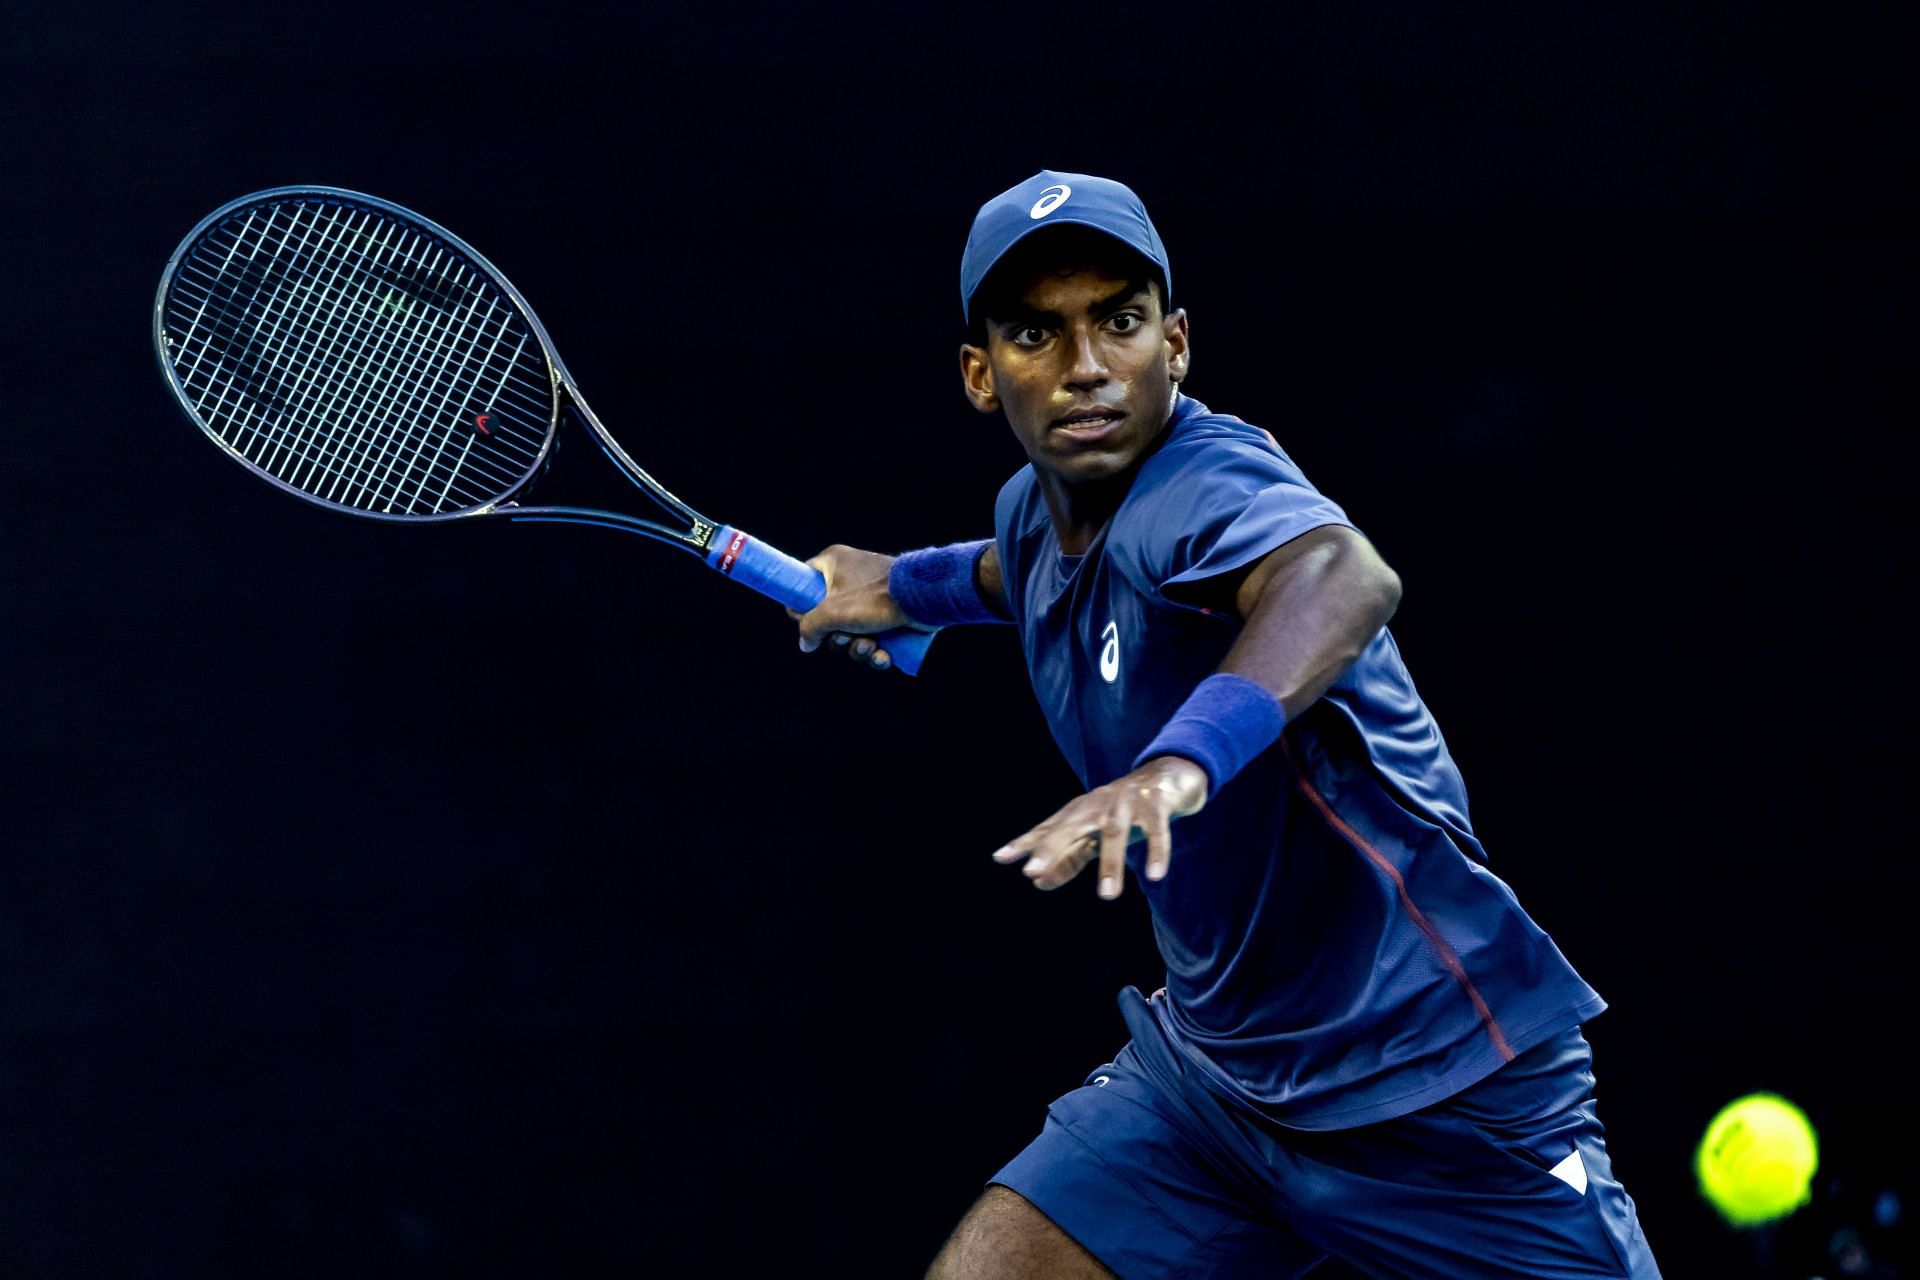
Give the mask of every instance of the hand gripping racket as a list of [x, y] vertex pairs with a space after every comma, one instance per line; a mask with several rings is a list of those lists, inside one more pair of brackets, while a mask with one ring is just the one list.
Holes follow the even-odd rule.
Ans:
[[[365, 194], [323, 187], [285, 187], [244, 196], [211, 213], [188, 235], [166, 264], [155, 303], [154, 339], [163, 376], [187, 415], [228, 455], [275, 486], [331, 510], [374, 520], [421, 523], [490, 517], [597, 525], [643, 535], [700, 555], [708, 565], [795, 610], [810, 611], [826, 597], [821, 573], [733, 527], [707, 520], [659, 484], [629, 456], [588, 407], [525, 299], [491, 264], [451, 233], [414, 213]], [[522, 504], [551, 458], [567, 410], [617, 469], [667, 514], [668, 524], [608, 510]], [[906, 628], [874, 637], [900, 671], [915, 673], [933, 636]]]

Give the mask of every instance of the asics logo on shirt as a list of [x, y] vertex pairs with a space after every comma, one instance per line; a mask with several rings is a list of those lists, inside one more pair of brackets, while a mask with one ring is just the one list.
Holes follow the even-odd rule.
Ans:
[[1112, 683], [1117, 679], [1119, 669], [1119, 648], [1117, 622], [1109, 621], [1102, 633], [1102, 645], [1099, 661], [1100, 672], [1105, 682]]
[[1033, 220], [1039, 220], [1052, 212], [1065, 202], [1071, 193], [1071, 187], [1063, 184], [1058, 184], [1044, 189], [1035, 204], [1031, 207], [1029, 216]]

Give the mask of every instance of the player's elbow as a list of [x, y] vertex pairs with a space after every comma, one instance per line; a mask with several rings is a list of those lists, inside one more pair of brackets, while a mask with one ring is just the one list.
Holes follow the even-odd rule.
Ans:
[[1341, 575], [1345, 580], [1345, 596], [1362, 624], [1360, 629], [1371, 635], [1387, 624], [1396, 612], [1402, 596], [1402, 583], [1399, 576], [1364, 538], [1353, 536], [1342, 541]]
[[1384, 627], [1396, 613], [1402, 597], [1403, 587], [1402, 581], [1396, 572], [1376, 555], [1377, 570], [1372, 581], [1378, 619], [1377, 626]]

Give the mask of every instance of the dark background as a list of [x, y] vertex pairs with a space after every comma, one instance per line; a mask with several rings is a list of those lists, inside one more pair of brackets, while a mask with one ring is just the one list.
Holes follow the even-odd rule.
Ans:
[[[1614, 1008], [1590, 1026], [1614, 1157], [1669, 1277], [1898, 1273], [1907, 1228], [1868, 1225], [1880, 1190], [1911, 1194], [1911, 826], [1901, 746], [1911, 733], [1892, 535], [1905, 482], [1888, 446], [1912, 408], [1892, 384], [1896, 314], [1909, 318], [1909, 32], [1872, 17], [1781, 6], [1305, 5], [1256, 21], [1207, 8], [354, 5], [304, 8], [94, 7], [10, 20], [1, 57], [7, 497], [0, 548], [0, 1274], [27, 1276], [919, 1273], [984, 1179], [1124, 1036], [1112, 994], [1159, 978], [1140, 896], [1038, 895], [986, 854], [1072, 795], [1006, 631], [948, 634], [917, 682], [798, 654], [779, 610], [643, 543], [588, 529], [379, 529], [291, 503], [219, 459], [168, 400], [149, 347], [151, 293], [169, 252], [204, 212], [251, 189], [311, 181], [378, 193], [451, 226], [520, 285], [614, 433], [692, 504], [804, 556], [830, 540], [894, 549], [986, 533], [993, 493], [1022, 459], [1004, 424], [972, 415], [956, 387], [957, 259], [974, 207], [1042, 166], [1128, 180], [1154, 210], [1194, 329], [1194, 395], [1269, 428], [1371, 534], [1408, 585], [1395, 632], [1467, 775], [1494, 865]], [[1694, 1195], [1690, 1152], [1718, 1105], [1762, 1087], [1805, 1104], [1825, 1139], [1815, 1204], [1770, 1237], [1734, 1236]], [[1879, 1271], [1825, 1255], [1855, 1227]]]

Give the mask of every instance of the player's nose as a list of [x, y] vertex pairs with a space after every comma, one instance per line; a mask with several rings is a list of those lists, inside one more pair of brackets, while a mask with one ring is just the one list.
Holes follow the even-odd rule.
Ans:
[[1068, 350], [1068, 364], [1064, 378], [1067, 385], [1077, 388], [1096, 386], [1107, 381], [1108, 371], [1094, 333], [1070, 331], [1067, 336]]

